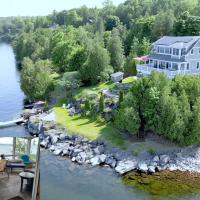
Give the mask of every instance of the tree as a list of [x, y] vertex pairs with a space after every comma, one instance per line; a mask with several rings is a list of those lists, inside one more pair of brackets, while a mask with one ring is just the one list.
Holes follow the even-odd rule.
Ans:
[[104, 95], [101, 93], [99, 104], [99, 109], [100, 113], [103, 113], [104, 112], [105, 104], [104, 99]]
[[85, 110], [86, 112], [91, 110], [91, 108], [90, 101], [87, 99], [86, 98], [85, 105]]
[[171, 11], [164, 12], [162, 11], [163, 12], [159, 13], [156, 15], [154, 24], [152, 28], [152, 32], [153, 38], [155, 41], [156, 39], [166, 35], [171, 35], [173, 34], [173, 30], [175, 19], [173, 12]]
[[123, 91], [120, 91], [119, 96], [119, 107], [121, 105], [124, 99], [124, 95]]
[[21, 87], [27, 97], [32, 101], [42, 99], [48, 99], [49, 94], [52, 89], [53, 83], [53, 79], [51, 75], [51, 62], [47, 60], [47, 61], [40, 60], [35, 63], [29, 58], [24, 58], [24, 60], [22, 64], [21, 79]]
[[108, 52], [105, 48], [102, 47], [100, 43], [96, 42], [93, 46], [89, 53], [89, 55], [87, 60], [81, 68], [80, 71], [81, 77], [83, 81], [90, 84], [94, 84], [101, 80], [102, 76], [101, 78], [102, 73], [106, 71], [107, 68], [109, 68], [110, 58]]
[[198, 16], [193, 16], [188, 12], [183, 12], [180, 16], [176, 21], [174, 27], [174, 31], [176, 35], [186, 36], [191, 35], [199, 35], [200, 31], [200, 17]]
[[124, 71], [127, 76], [136, 76], [137, 74], [136, 64], [137, 64], [135, 59], [133, 58], [136, 58], [136, 55], [135, 55], [131, 53], [130, 53], [128, 57], [127, 57], [125, 62], [124, 65]]
[[111, 37], [108, 42], [108, 51], [110, 52], [111, 60], [111, 64], [115, 71], [118, 71], [122, 69], [124, 62], [124, 51], [121, 39], [119, 35], [119, 33], [117, 29], [113, 29]]
[[119, 24], [120, 26], [120, 20], [117, 16], [109, 15], [111, 16], [107, 16], [106, 19], [105, 26], [107, 31], [112, 31], [114, 27], [115, 29]]

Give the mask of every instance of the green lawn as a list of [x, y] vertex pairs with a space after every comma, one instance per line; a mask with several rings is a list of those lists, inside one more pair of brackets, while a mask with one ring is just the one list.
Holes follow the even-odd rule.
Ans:
[[124, 148], [125, 146], [125, 141], [118, 131], [110, 125], [103, 122], [97, 122], [85, 117], [74, 116], [72, 117], [68, 115], [68, 111], [65, 109], [59, 107], [55, 107], [54, 110], [56, 115], [56, 119], [57, 123], [67, 128], [68, 132], [71, 134], [76, 134], [81, 135], [91, 140], [95, 140], [98, 139], [106, 141], [110, 143], [115, 146], [118, 146]]
[[97, 95], [104, 89], [112, 89], [115, 85], [115, 83], [111, 82], [104, 82], [106, 83], [101, 83], [94, 86], [84, 87], [80, 87], [80, 88], [76, 90], [76, 95], [74, 96], [76, 99], [80, 99], [81, 97], [85, 97], [89, 95]]
[[121, 82], [125, 84], [130, 84], [137, 80], [137, 77], [133, 76], [131, 77], [126, 78]]

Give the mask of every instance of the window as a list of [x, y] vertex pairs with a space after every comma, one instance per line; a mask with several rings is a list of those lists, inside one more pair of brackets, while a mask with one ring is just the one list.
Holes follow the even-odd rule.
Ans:
[[158, 47], [158, 52], [160, 53], [164, 53], [165, 49], [164, 47]]
[[167, 54], [171, 54], [171, 49], [169, 48], [165, 48], [165, 53]]
[[178, 64], [176, 63], [172, 63], [172, 69], [174, 70], [178, 70]]
[[181, 65], [181, 68], [179, 69], [184, 70], [185, 68], [185, 64], [183, 62]]
[[192, 54], [194, 54], [194, 50], [192, 48], [191, 53]]
[[173, 48], [173, 55], [178, 56], [179, 56], [179, 49]]
[[200, 63], [198, 61], [197, 64], [197, 69], [199, 69]]
[[187, 70], [189, 70], [189, 63], [187, 63]]

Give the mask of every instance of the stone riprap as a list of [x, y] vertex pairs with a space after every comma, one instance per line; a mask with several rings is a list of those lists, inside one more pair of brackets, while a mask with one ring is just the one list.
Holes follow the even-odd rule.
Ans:
[[102, 166], [108, 166], [114, 169], [117, 173], [122, 174], [135, 170], [144, 173], [152, 173], [163, 170], [176, 171], [176, 170], [183, 171], [196, 172], [200, 173], [200, 147], [198, 146], [183, 148], [178, 152], [170, 152], [167, 154], [150, 155], [145, 157], [135, 156], [129, 153], [119, 149], [113, 148], [101, 141], [90, 141], [80, 136], [71, 135], [66, 133], [68, 131], [57, 129], [54, 122], [49, 123], [42, 121], [38, 121], [37, 115], [29, 119], [29, 126], [32, 132], [32, 126], [38, 134], [40, 138], [41, 144], [40, 142], [41, 147], [47, 149], [55, 155], [58, 156], [66, 156], [72, 160], [72, 162], [75, 162], [79, 164], [89, 164], [93, 166], [101, 165]]

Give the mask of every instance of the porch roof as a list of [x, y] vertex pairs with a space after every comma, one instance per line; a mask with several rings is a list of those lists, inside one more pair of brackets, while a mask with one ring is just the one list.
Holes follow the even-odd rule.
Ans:
[[179, 58], [181, 59], [177, 58], [172, 58], [171, 55], [157, 54], [152, 54], [148, 56], [149, 59], [153, 59], [162, 61], [177, 62], [186, 62], [186, 59], [185, 61], [184, 57]]

